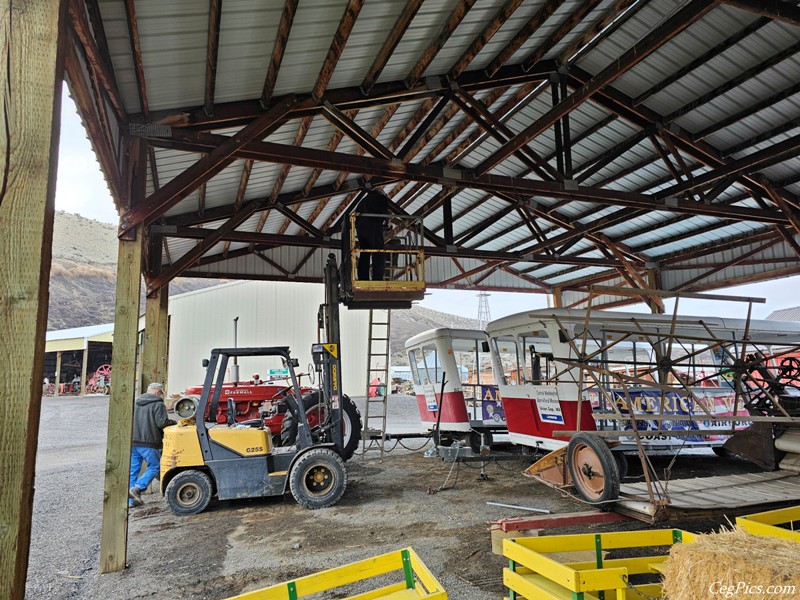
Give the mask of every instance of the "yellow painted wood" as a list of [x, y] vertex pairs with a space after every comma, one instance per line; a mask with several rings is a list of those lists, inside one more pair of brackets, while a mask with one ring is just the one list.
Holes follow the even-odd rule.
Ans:
[[419, 579], [429, 593], [440, 591], [444, 590], [436, 578], [413, 550], [409, 548], [409, 553], [411, 560], [412, 568], [415, 574]]
[[[403, 576], [401, 551], [395, 551], [346, 565], [330, 569], [293, 580], [295, 584], [298, 598], [303, 598], [380, 575], [397, 571], [399, 578]], [[431, 600], [447, 600], [447, 594], [412, 549], [408, 548], [414, 570], [421, 582], [424, 577], [430, 583], [430, 587], [418, 585], [416, 589], [406, 589], [405, 581], [399, 582], [349, 597], [345, 600], [375, 600], [379, 599], [394, 600], [420, 599]], [[249, 592], [233, 597], [227, 600], [288, 600], [287, 581], [261, 589]], [[427, 592], [423, 587], [429, 587]]]
[[[618, 559], [608, 559], [603, 561], [604, 567], [611, 568], [615, 568], [622, 567], [626, 568], [629, 574], [651, 573], [654, 565], [664, 562], [668, 557], [664, 555], [658, 556], [641, 557]], [[596, 561], [582, 561], [580, 562], [573, 562], [565, 563], [565, 565], [578, 571], [585, 570], [596, 569]]]
[[796, 506], [742, 516], [736, 519], [737, 526], [752, 534], [757, 535], [776, 537], [789, 540], [800, 541], [800, 530], [792, 530], [775, 526], [798, 521], [800, 521], [800, 506]]
[[0, 545], [0, 598], [18, 600], [24, 597], [29, 551], [38, 427], [41, 405], [54, 206], [55, 183], [61, 110], [62, 66], [57, 53], [59, 31], [67, 32], [62, 8], [67, 5], [56, 1], [19, 3], [4, 1], [0, 10], [0, 46], [2, 53], [0, 119], [4, 132], [0, 137], [0, 164], [4, 165], [0, 190], [0, 372]]
[[546, 556], [535, 552], [525, 547], [520, 543], [521, 539], [526, 541], [532, 538], [517, 538], [503, 541], [504, 556], [538, 573], [546, 573], [548, 578], [562, 586], [573, 591], [580, 591], [577, 572]]
[[373, 590], [354, 596], [347, 598], [347, 600], [374, 600], [386, 598], [388, 594], [391, 594], [395, 592], [406, 591], [406, 586], [404, 581], [402, 581]]
[[113, 360], [113, 381], [109, 403], [109, 408], [102, 532], [100, 552], [100, 573], [124, 570], [126, 561], [128, 501], [131, 438], [136, 377], [136, 360], [142, 256], [142, 226], [136, 228], [136, 241], [120, 240], [119, 244], [116, 292]]
[[[528, 598], [538, 600], [573, 600], [572, 591], [552, 581], [543, 575], [534, 574], [522, 575], [505, 568], [503, 572], [504, 585], [511, 590]], [[584, 594], [584, 600], [596, 600], [598, 599], [590, 594]]]
[[[515, 542], [524, 547], [539, 553], [546, 553], [591, 550], [595, 549], [595, 534], [574, 534], [553, 536], [514, 538]], [[673, 544], [673, 529], [668, 529], [623, 532], [611, 532], [601, 534], [603, 550], [634, 547], [669, 545]]]
[[84, 349], [85, 339], [82, 337], [47, 341], [45, 351], [48, 353], [54, 352], [73, 351]]

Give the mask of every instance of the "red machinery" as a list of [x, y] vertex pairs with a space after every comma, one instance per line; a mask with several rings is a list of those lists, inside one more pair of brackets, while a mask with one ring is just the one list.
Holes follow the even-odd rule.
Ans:
[[[240, 422], [261, 419], [271, 434], [275, 445], [291, 445], [296, 441], [297, 427], [295, 420], [288, 411], [286, 397], [292, 390], [291, 384], [283, 379], [275, 379], [266, 382], [255, 375], [251, 381], [224, 382], [217, 409], [216, 422], [222, 424], [227, 422], [229, 399], [235, 403], [236, 422]], [[361, 437], [362, 424], [360, 414], [354, 402], [347, 396], [342, 395], [342, 417], [345, 455], [344, 459], [349, 459], [357, 447]], [[302, 387], [303, 403], [311, 430], [318, 427], [320, 422], [325, 422], [325, 406], [320, 400], [319, 392], [316, 388]], [[202, 392], [202, 385], [188, 387], [184, 395], [200, 396]], [[298, 379], [302, 379], [304, 374], [300, 374]]]

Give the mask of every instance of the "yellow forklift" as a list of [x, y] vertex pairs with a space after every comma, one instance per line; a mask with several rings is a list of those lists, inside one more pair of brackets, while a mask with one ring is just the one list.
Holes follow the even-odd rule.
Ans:
[[[284, 495], [288, 489], [299, 504], [312, 510], [336, 505], [344, 493], [348, 477], [341, 457], [342, 445], [341, 411], [335, 406], [328, 421], [311, 434], [305, 410], [299, 409], [303, 402], [295, 370], [299, 362], [290, 356], [288, 347], [214, 349], [203, 363], [207, 371], [201, 395], [181, 398], [175, 405], [175, 411], [181, 419], [179, 423], [164, 430], [164, 444], [160, 469], [162, 491], [171, 510], [178, 515], [196, 514], [204, 510], [213, 497], [223, 500]], [[255, 356], [276, 356], [281, 358], [289, 373], [293, 392], [287, 396], [287, 404], [297, 424], [297, 443], [291, 446], [274, 447], [261, 419], [236, 423], [234, 399], [228, 399], [228, 423], [217, 425], [216, 416], [229, 359]], [[320, 381], [324, 397], [339, 399], [338, 377], [330, 378], [330, 373], [336, 374], [340, 371], [329, 362], [338, 360], [338, 347], [334, 344], [318, 344], [311, 350], [317, 367], [323, 375]]]

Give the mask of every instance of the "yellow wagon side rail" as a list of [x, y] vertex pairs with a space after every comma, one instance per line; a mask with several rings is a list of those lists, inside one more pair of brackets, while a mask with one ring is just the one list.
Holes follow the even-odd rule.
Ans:
[[736, 518], [736, 522], [737, 526], [752, 534], [782, 538], [800, 542], [800, 528], [796, 529], [785, 528], [778, 526], [800, 522], [800, 506], [795, 506], [742, 516]]
[[[666, 557], [662, 554], [624, 558], [605, 559], [606, 551], [613, 550], [665, 546], [694, 540], [694, 534], [674, 529], [642, 531], [518, 538], [506, 539], [503, 543], [503, 553], [509, 560], [509, 566], [504, 571], [504, 583], [508, 590], [510, 600], [532, 599], [567, 600], [626, 600], [630, 598], [641, 598], [641, 594], [653, 597], [661, 597], [661, 584], [641, 584], [634, 586], [629, 583], [631, 575], [658, 573]], [[558, 561], [550, 555], [556, 553], [562, 554], [579, 551], [594, 551], [595, 561]]]
[[400, 581], [348, 597], [343, 600], [410, 600], [414, 599], [447, 600], [447, 593], [411, 547], [323, 571], [232, 597], [226, 600], [296, 600], [397, 571], [402, 578]]

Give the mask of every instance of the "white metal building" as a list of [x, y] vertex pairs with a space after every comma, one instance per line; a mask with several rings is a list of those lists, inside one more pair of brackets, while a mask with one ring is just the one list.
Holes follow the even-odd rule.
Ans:
[[[317, 341], [317, 314], [319, 306], [324, 300], [324, 287], [320, 284], [287, 282], [239, 281], [175, 296], [169, 299], [170, 329], [169, 338], [168, 393], [180, 393], [188, 386], [202, 383], [206, 373], [201, 362], [214, 347], [232, 347], [234, 343], [234, 318], [238, 317], [238, 346], [289, 346], [293, 357], [299, 358], [301, 372], [306, 372], [311, 361], [311, 345]], [[351, 396], [366, 395], [367, 346], [369, 311], [350, 311], [340, 306], [341, 319], [343, 390]], [[240, 366], [240, 379], [249, 379], [254, 372], [266, 377], [266, 365], [257, 363], [257, 359], [242, 359]]]

